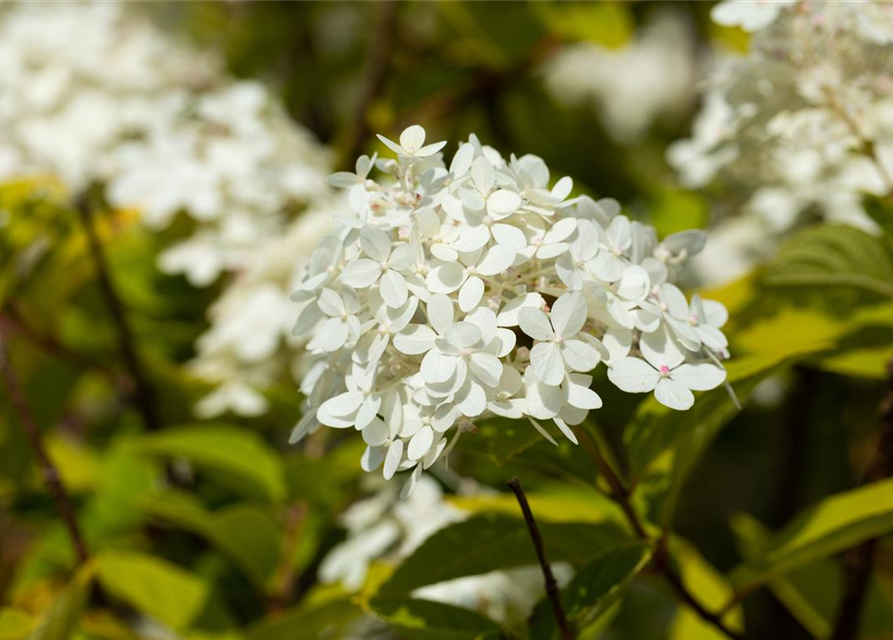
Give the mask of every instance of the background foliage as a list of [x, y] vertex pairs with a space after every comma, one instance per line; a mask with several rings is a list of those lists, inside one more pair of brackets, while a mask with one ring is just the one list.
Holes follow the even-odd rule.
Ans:
[[[297, 449], [285, 442], [296, 417], [296, 392], [287, 385], [270, 393], [274, 411], [263, 418], [195, 423], [190, 407], [205, 389], [183, 371], [215, 290], [194, 290], [181, 278], [162, 275], [153, 266], [163, 239], [139, 228], [127, 211], [111, 211], [94, 198], [91, 214], [134, 337], [124, 349], [76, 206], [53, 181], [28, 179], [0, 188], [0, 210], [16, 213], [0, 233], [0, 300], [9, 361], [53, 463], [72, 498], [91, 557], [80, 564], [26, 441], [21, 417], [3, 393], [0, 425], [0, 640], [79, 638], [275, 639], [351, 637], [359, 623], [411, 639], [550, 638], [557, 633], [551, 611], [541, 602], [525, 627], [505, 629], [477, 613], [412, 597], [413, 589], [444, 580], [533, 564], [536, 558], [506, 480], [516, 474], [524, 481], [551, 560], [568, 562], [578, 571], [561, 596], [581, 638], [714, 638], [719, 633], [677, 600], [655, 569], [669, 555], [682, 581], [712, 612], [726, 608], [725, 624], [755, 638], [828, 638], [844, 587], [844, 551], [880, 536], [862, 631], [866, 638], [893, 636], [893, 554], [883, 536], [893, 530], [893, 479], [860, 486], [874, 452], [893, 341], [893, 207], [881, 198], [871, 209], [888, 232], [879, 238], [848, 228], [818, 225], [790, 239], [773, 262], [710, 294], [731, 309], [729, 380], [744, 408], [739, 412], [723, 388], [705, 394], [690, 413], [671, 413], [652, 400], [614, 394], [584, 427], [584, 445], [551, 445], [533, 430], [493, 423], [462, 439], [450, 459], [451, 468], [499, 491], [485, 496], [452, 498], [475, 516], [439, 531], [398, 567], [377, 564], [359, 595], [317, 582], [319, 561], [344, 535], [335, 517], [361, 493], [360, 442], [325, 429]], [[636, 143], [620, 144], [608, 136], [595, 109], [561, 105], [542, 87], [537, 64], [555, 48], [580, 40], [621, 47], [661, 3], [411, 3], [395, 5], [372, 3], [188, 3], [153, 6], [157, 19], [225, 55], [234, 74], [269, 81], [282, 93], [291, 115], [336, 149], [345, 168], [358, 153], [377, 150], [371, 131], [392, 134], [411, 122], [423, 122], [433, 139], [459, 139], [471, 131], [502, 149], [536, 153], [585, 193], [615, 196], [664, 235], [689, 226], [707, 227], [714, 194], [680, 191], [663, 159], [666, 144], [687, 134], [692, 113], [659, 122]], [[707, 2], [677, 5], [691, 22], [696, 46], [742, 46], [745, 34], [710, 26]], [[641, 541], [618, 505], [602, 495], [617, 490], [591, 459], [588, 443], [597, 442], [644, 524], [647, 540]], [[140, 385], [150, 387], [159, 425], [149, 424]], [[135, 378], [126, 350], [132, 347], [146, 371]]]

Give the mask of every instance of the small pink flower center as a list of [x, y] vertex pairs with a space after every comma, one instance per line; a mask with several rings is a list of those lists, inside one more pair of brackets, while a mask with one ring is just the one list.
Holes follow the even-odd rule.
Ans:
[[690, 323], [695, 325], [699, 323], [699, 318], [698, 314], [694, 313], [690, 317], [689, 321]]
[[661, 365], [659, 369], [661, 376], [668, 376], [670, 372], [670, 371], [669, 367], [665, 365]]

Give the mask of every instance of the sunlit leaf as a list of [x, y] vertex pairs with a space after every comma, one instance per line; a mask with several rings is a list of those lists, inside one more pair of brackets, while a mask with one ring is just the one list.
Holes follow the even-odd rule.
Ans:
[[28, 640], [68, 640], [74, 633], [86, 606], [94, 570], [92, 565], [87, 565], [78, 572], [70, 584], [63, 589], [42, 616], [37, 624], [28, 636]]
[[759, 553], [746, 561], [732, 572], [731, 579], [738, 591], [766, 582], [795, 568], [846, 549], [868, 539], [893, 531], [893, 479], [889, 479], [846, 492], [833, 495], [823, 500], [794, 519], [781, 531], [773, 536]]
[[[700, 601], [708, 610], [719, 611], [727, 604], [734, 594], [733, 589], [724, 576], [711, 566], [692, 545], [678, 538], [673, 538], [671, 545], [672, 554], [678, 565], [682, 581], [690, 592], [697, 594]], [[687, 606], [680, 606], [671, 626], [670, 633], [670, 640], [725, 640], [727, 636], [705, 621]], [[731, 609], [724, 617], [725, 624], [731, 628], [740, 631], [743, 624], [743, 611], [740, 605]]]
[[0, 611], [0, 640], [23, 640], [34, 628], [37, 622], [31, 615], [17, 609], [9, 608], [2, 608]]
[[207, 599], [209, 590], [207, 584], [195, 575], [160, 558], [133, 551], [108, 550], [98, 556], [98, 581], [107, 593], [127, 603], [142, 612], [158, 618], [175, 629], [184, 629], [199, 614]]

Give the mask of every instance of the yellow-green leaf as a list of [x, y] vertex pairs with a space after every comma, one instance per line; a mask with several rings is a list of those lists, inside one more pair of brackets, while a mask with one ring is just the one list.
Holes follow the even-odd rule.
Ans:
[[98, 558], [98, 580], [107, 593], [122, 600], [142, 612], [153, 616], [179, 630], [185, 629], [201, 611], [207, 599], [209, 591], [205, 582], [193, 574], [163, 559], [137, 552], [120, 550], [110, 550], [100, 554]]

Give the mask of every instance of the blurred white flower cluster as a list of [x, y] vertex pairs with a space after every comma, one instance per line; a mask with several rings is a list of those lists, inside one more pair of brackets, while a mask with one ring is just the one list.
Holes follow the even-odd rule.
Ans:
[[636, 35], [635, 39], [624, 47], [613, 49], [593, 43], [584, 43], [566, 47], [549, 61], [544, 70], [546, 86], [557, 101], [572, 105], [590, 103], [596, 107], [610, 136], [620, 142], [633, 142], [646, 134], [654, 122], [663, 117], [672, 117], [684, 112], [692, 101], [696, 62], [691, 29], [677, 12], [670, 10], [657, 11]]
[[[412, 495], [405, 500], [399, 500], [398, 492], [392, 484], [382, 487], [370, 497], [356, 502], [340, 516], [340, 524], [348, 531], [346, 540], [332, 548], [320, 565], [319, 578], [324, 583], [341, 583], [348, 591], [357, 591], [363, 586], [371, 564], [377, 561], [401, 560], [409, 556], [430, 536], [450, 524], [464, 520], [472, 514], [447, 503], [438, 482], [428, 477], [422, 477]], [[525, 621], [544, 594], [543, 579], [539, 567], [531, 566], [456, 579], [418, 588], [412, 596], [475, 610], [503, 624]], [[557, 579], [562, 586], [573, 577], [573, 568], [565, 563], [555, 563], [552, 567]], [[462, 493], [473, 495], [480, 491], [468, 486]]]
[[[310, 364], [301, 384], [306, 412], [292, 434], [293, 442], [322, 426], [359, 429], [368, 446], [361, 463], [368, 472], [383, 464], [386, 479], [401, 471], [412, 471], [403, 491], [410, 492], [424, 470], [436, 461], [463, 431], [473, 430], [473, 420], [487, 415], [528, 420], [549, 438], [539, 421], [552, 420], [566, 437], [576, 442], [572, 428], [603, 403], [591, 386], [593, 369], [605, 360], [610, 380], [625, 392], [654, 392], [657, 400], [674, 409], [689, 409], [695, 400], [691, 390], [713, 389], [726, 379], [718, 360], [726, 355], [727, 342], [720, 328], [728, 317], [722, 304], [693, 297], [690, 303], [671, 281], [675, 268], [703, 246], [701, 232], [683, 232], [658, 243], [654, 229], [626, 218], [613, 200], [568, 199], [573, 183], [566, 176], [550, 187], [550, 171], [539, 157], [528, 155], [506, 159], [472, 135], [446, 167], [439, 152], [447, 143], [426, 144], [424, 128], [414, 125], [402, 132], [399, 143], [381, 138], [398, 156], [397, 161], [360, 157], [356, 172], [335, 174], [330, 181], [349, 190], [350, 209], [338, 218], [339, 227], [312, 256], [304, 280], [292, 298], [304, 304], [293, 333], [311, 335], [307, 348]], [[375, 166], [385, 174], [378, 183], [367, 176]]]
[[325, 192], [326, 154], [304, 131], [292, 124], [277, 101], [259, 83], [235, 81], [224, 73], [221, 60], [181, 44], [133, 11], [114, 3], [85, 3], [57, 4], [23, 3], [5, 7], [0, 22], [0, 179], [39, 174], [59, 177], [74, 193], [94, 183], [104, 184], [106, 196], [113, 206], [136, 209], [148, 228], [166, 228], [180, 211], [195, 221], [195, 235], [161, 254], [160, 266], [169, 273], [184, 273], [195, 286], [208, 285], [224, 271], [241, 267], [260, 241], [278, 234], [284, 222], [281, 214], [291, 203], [304, 203]]
[[203, 417], [231, 411], [241, 415], [257, 415], [267, 411], [267, 401], [260, 392], [289, 369], [290, 359], [280, 347], [289, 337], [289, 293], [297, 286], [304, 260], [332, 227], [331, 214], [322, 212], [334, 200], [324, 180], [329, 170], [328, 152], [289, 118], [279, 100], [259, 82], [237, 81], [226, 74], [221, 59], [174, 40], [134, 9], [116, 3], [24, 4], [5, 6], [0, 14], [0, 180], [30, 175], [51, 175], [60, 179], [75, 193], [99, 183], [112, 206], [133, 209], [150, 230], [166, 229], [181, 213], [189, 222], [182, 226], [189, 235], [162, 251], [158, 266], [167, 273], [183, 273], [194, 286], [206, 286], [225, 273], [234, 274], [210, 312], [211, 328], [198, 342], [198, 356], [191, 370], [218, 387], [196, 407]]
[[[772, 242], [753, 244], [747, 238], [779, 235], [811, 215], [872, 230], [875, 226], [861, 206], [863, 193], [882, 194], [893, 189], [893, 53], [893, 4], [878, 2], [722, 2], [712, 10], [715, 22], [752, 31], [748, 55], [723, 57], [709, 79], [702, 111], [695, 121], [692, 138], [672, 144], [667, 155], [686, 186], [699, 189], [717, 179], [732, 191], [745, 217], [729, 223], [729, 243], [713, 246], [724, 255], [771, 248]], [[736, 261], [747, 264], [747, 255]]]

